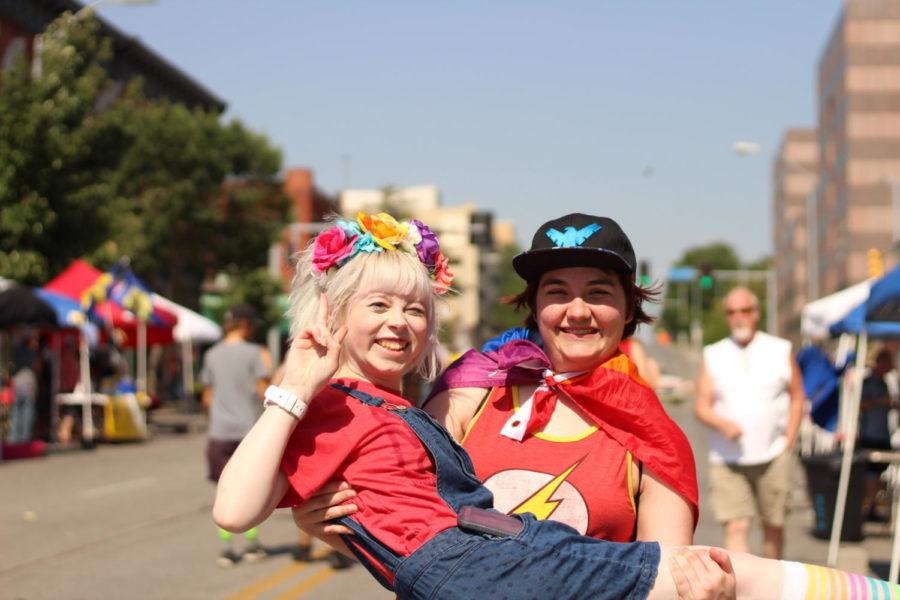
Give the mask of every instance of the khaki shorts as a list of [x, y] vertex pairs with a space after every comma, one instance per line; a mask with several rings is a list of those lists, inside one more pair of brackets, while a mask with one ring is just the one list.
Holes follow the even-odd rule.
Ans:
[[710, 464], [710, 499], [715, 519], [721, 523], [743, 518], [753, 517], [758, 512], [764, 524], [783, 527], [789, 493], [793, 460], [791, 452], [784, 452], [770, 462], [756, 465]]

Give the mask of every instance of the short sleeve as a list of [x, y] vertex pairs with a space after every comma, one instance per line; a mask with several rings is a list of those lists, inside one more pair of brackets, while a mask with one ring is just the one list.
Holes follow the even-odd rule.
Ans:
[[351, 454], [356, 451], [357, 444], [348, 443], [348, 439], [358, 442], [368, 436], [367, 420], [354, 413], [345, 403], [329, 394], [330, 397], [317, 396], [304, 418], [293, 433], [283, 455], [280, 468], [287, 478], [290, 487], [277, 507], [292, 507], [306, 500], [318, 489], [337, 475]]
[[267, 352], [263, 348], [259, 347], [254, 359], [253, 372], [256, 379], [267, 379], [270, 375], [270, 370], [263, 352]]

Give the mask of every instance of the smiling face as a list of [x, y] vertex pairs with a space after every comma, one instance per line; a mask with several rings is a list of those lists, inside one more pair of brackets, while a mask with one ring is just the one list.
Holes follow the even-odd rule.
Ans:
[[613, 356], [622, 338], [624, 327], [633, 318], [628, 314], [626, 297], [619, 278], [614, 272], [593, 267], [573, 267], [548, 271], [541, 276], [535, 298], [535, 319], [544, 344], [546, 354], [557, 372], [590, 370]]
[[364, 379], [381, 386], [400, 390], [403, 375], [418, 364], [428, 337], [428, 316], [425, 303], [413, 297], [377, 291], [360, 294], [349, 306], [346, 317], [348, 332], [344, 341], [342, 363], [337, 375]]

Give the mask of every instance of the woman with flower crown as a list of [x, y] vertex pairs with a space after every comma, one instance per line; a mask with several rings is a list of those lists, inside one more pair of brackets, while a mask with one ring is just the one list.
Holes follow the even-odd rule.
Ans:
[[280, 386], [267, 389], [265, 411], [229, 461], [220, 479], [212, 515], [222, 528], [240, 532], [261, 523], [277, 506], [294, 506], [313, 495], [324, 483], [338, 476], [357, 489], [358, 512], [340, 521], [355, 534], [342, 537], [346, 549], [359, 559], [373, 576], [401, 598], [460, 598], [509, 596], [519, 598], [733, 598], [839, 598], [842, 590], [829, 588], [843, 573], [812, 573], [809, 567], [705, 548], [671, 548], [652, 542], [614, 543], [581, 536], [569, 526], [551, 520], [539, 521], [531, 514], [505, 515], [492, 509], [492, 494], [475, 478], [469, 457], [436, 422], [399, 395], [402, 375], [413, 368], [432, 376], [437, 367], [435, 352], [435, 296], [446, 291], [452, 279], [438, 248], [423, 244], [429, 232], [422, 223], [398, 223], [387, 215], [360, 215], [356, 223], [340, 222], [323, 234], [301, 257], [291, 296], [294, 339]]

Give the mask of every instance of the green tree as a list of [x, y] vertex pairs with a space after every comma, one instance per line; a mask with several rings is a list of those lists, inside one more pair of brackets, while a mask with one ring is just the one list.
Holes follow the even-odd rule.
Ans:
[[[516, 273], [512, 267], [512, 259], [521, 251], [516, 244], [510, 244], [500, 249], [501, 256], [498, 262], [499, 274], [499, 299], [517, 294], [523, 290], [525, 286], [524, 282]], [[486, 318], [483, 330], [487, 333], [486, 340], [512, 327], [524, 326], [525, 316], [524, 312], [516, 311], [514, 306], [498, 302], [492, 308]]]
[[265, 138], [248, 131], [237, 121], [222, 127], [217, 114], [166, 102], [148, 102], [133, 95], [112, 108], [110, 118], [119, 121], [130, 142], [116, 174], [117, 208], [111, 216], [113, 226], [108, 242], [93, 253], [93, 258], [102, 264], [121, 254], [131, 256], [135, 271], [145, 273], [150, 286], [178, 300], [189, 303], [197, 297], [201, 281], [206, 273], [228, 269], [235, 278], [266, 264], [268, 247], [287, 220], [288, 204], [275, 179], [281, 162], [279, 152], [271, 147]]
[[86, 256], [102, 268], [128, 254], [133, 268], [156, 290], [194, 306], [204, 276], [224, 270], [255, 282], [254, 271], [266, 263], [268, 247], [288, 217], [288, 204], [275, 179], [281, 163], [281, 155], [264, 136], [253, 133], [236, 121], [224, 125], [219, 114], [164, 101], [149, 101], [141, 95], [141, 81], [132, 81], [121, 96], [100, 64], [111, 59], [110, 42], [98, 38], [98, 23], [92, 17], [65, 14], [49, 26], [43, 37], [40, 75], [34, 78], [24, 60], [4, 74], [0, 92], [0, 275], [39, 284], [77, 257]]
[[24, 56], [4, 73], [0, 90], [0, 275], [31, 283], [40, 283], [75, 257], [90, 251], [107, 238], [109, 231], [109, 206], [115, 195], [112, 175], [118, 166], [118, 157], [126, 145], [121, 133], [97, 112], [98, 100], [111, 83], [100, 63], [111, 57], [109, 42], [97, 38], [98, 23], [92, 18], [80, 19], [67, 13], [52, 23], [44, 33], [40, 56], [41, 74], [34, 78]]
[[[696, 281], [673, 283], [666, 288], [664, 309], [660, 321], [661, 326], [676, 334], [689, 333], [690, 321], [695, 319], [695, 311], [699, 294], [704, 343], [709, 343], [725, 337], [729, 332], [722, 305], [722, 300], [728, 291], [740, 283], [737, 279], [714, 279], [715, 283], [711, 289], [700, 290]], [[699, 270], [709, 267], [712, 271], [763, 270], [768, 269], [771, 261], [767, 256], [744, 265], [732, 246], [726, 242], [720, 241], [687, 248], [675, 264], [681, 266], [689, 266]], [[760, 322], [764, 327], [766, 316], [765, 291], [765, 282], [749, 281], [743, 284], [750, 288], [761, 299], [761, 311]]]

